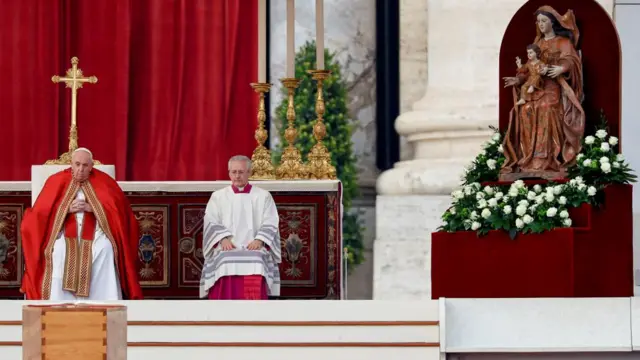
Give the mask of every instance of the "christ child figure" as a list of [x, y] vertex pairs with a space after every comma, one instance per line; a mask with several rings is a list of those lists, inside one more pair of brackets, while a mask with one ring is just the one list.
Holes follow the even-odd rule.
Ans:
[[535, 44], [531, 44], [527, 46], [527, 52], [528, 62], [523, 66], [519, 57], [516, 57], [516, 64], [518, 68], [518, 73], [526, 76], [526, 82], [522, 85], [520, 93], [520, 98], [516, 105], [521, 105], [531, 100], [531, 94], [536, 90], [541, 90], [543, 86], [542, 74], [546, 73], [547, 67], [540, 59], [541, 51], [539, 47]]

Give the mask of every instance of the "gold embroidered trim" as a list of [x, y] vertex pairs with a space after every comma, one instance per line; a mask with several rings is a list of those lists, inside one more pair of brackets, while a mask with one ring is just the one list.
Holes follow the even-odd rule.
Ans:
[[71, 203], [75, 197], [79, 184], [73, 180], [68, 187], [55, 216], [51, 234], [44, 251], [45, 261], [45, 269], [41, 289], [41, 298], [44, 300], [49, 300], [51, 292], [52, 269], [53, 267], [52, 259], [54, 244], [64, 224], [65, 219]]
[[90, 293], [90, 288], [92, 268], [92, 249], [93, 241], [89, 240], [82, 239], [81, 242], [80, 248], [79, 269], [79, 273], [77, 277], [77, 288], [76, 295], [80, 297], [88, 297]]
[[78, 286], [77, 268], [78, 264], [78, 256], [77, 245], [78, 239], [76, 238], [65, 237], [66, 248], [65, 259], [64, 273], [63, 280], [63, 289], [68, 291], [75, 292]]

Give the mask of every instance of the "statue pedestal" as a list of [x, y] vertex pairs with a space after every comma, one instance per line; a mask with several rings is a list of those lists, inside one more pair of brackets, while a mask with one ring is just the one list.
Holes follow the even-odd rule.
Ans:
[[[69, 165], [33, 165], [31, 172], [31, 183], [32, 201], [32, 205], [34, 204], [39, 194], [47, 179], [52, 175], [58, 172], [66, 169], [70, 167]], [[95, 165], [94, 168], [106, 173], [115, 179], [115, 165]]]
[[126, 307], [119, 305], [58, 304], [49, 306], [35, 305], [27, 305], [23, 307], [23, 359], [48, 359], [53, 360], [92, 359], [127, 360], [127, 314]]

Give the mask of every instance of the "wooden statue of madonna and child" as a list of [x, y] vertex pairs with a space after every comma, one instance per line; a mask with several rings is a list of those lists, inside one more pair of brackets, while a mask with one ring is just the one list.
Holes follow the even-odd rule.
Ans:
[[[501, 93], [501, 103], [509, 101], [508, 126], [502, 118], [500, 123], [507, 126], [502, 146], [505, 158], [500, 173], [500, 181], [513, 181], [517, 179], [541, 179], [554, 180], [566, 178], [568, 168], [574, 165], [579, 154], [587, 123], [594, 123], [593, 110], [585, 100], [584, 72], [580, 33], [574, 12], [570, 8], [562, 15], [551, 6], [543, 5], [533, 12], [535, 20], [536, 35], [532, 43], [523, 43], [518, 49], [514, 49], [516, 41], [511, 40], [507, 52], [505, 46], [509, 29], [505, 35], [501, 57], [501, 74], [504, 86], [511, 94]], [[618, 90], [602, 95], [602, 89], [598, 89], [595, 100], [593, 91], [589, 97], [589, 101], [599, 103], [608, 96], [610, 100], [620, 95]], [[520, 55], [510, 58], [510, 69], [505, 69], [505, 53], [526, 55], [525, 61]], [[617, 55], [596, 53], [597, 57], [610, 56], [619, 59], [619, 46]], [[590, 86], [601, 87], [600, 79], [592, 79]], [[619, 85], [619, 77], [607, 81]], [[618, 102], [615, 106], [614, 116], [619, 116]], [[504, 105], [501, 105], [501, 118], [505, 116]], [[619, 73], [619, 68], [609, 69]], [[590, 64], [597, 64], [600, 58]], [[513, 75], [505, 76], [509, 71]], [[605, 27], [613, 25], [601, 24]]]

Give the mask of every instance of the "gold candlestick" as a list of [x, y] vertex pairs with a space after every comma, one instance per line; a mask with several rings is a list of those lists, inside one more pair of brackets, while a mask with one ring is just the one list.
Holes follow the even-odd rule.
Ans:
[[285, 78], [280, 80], [288, 92], [288, 104], [286, 116], [288, 122], [288, 126], [284, 135], [288, 145], [283, 152], [280, 165], [276, 168], [276, 175], [277, 179], [289, 180], [300, 179], [306, 179], [308, 176], [306, 167], [302, 160], [301, 153], [295, 146], [295, 142], [297, 135], [297, 131], [294, 125], [296, 115], [294, 105], [294, 90], [298, 87], [300, 80], [293, 78]]
[[326, 127], [323, 121], [323, 117], [325, 112], [325, 107], [323, 95], [323, 81], [327, 79], [330, 74], [330, 70], [309, 70], [308, 72], [317, 83], [317, 93], [315, 109], [317, 115], [317, 119], [313, 128], [313, 132], [316, 143], [312, 148], [308, 156], [309, 164], [308, 163], [309, 178], [319, 180], [329, 179], [336, 180], [336, 168], [332, 165], [330, 153], [322, 141], [326, 136]]
[[265, 103], [264, 99], [266, 94], [271, 88], [271, 84], [267, 83], [251, 83], [251, 87], [259, 94], [259, 104], [257, 117], [258, 119], [258, 127], [255, 132], [255, 138], [258, 144], [254, 150], [251, 158], [252, 162], [252, 174], [250, 178], [252, 180], [275, 180], [275, 171], [272, 163], [270, 151], [264, 146], [268, 136], [268, 133], [264, 126], [266, 118]]

